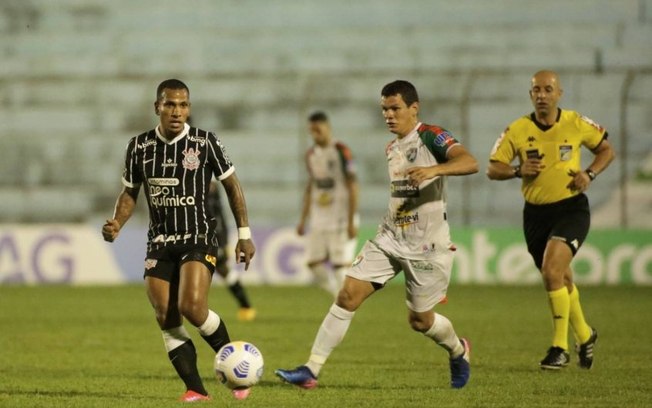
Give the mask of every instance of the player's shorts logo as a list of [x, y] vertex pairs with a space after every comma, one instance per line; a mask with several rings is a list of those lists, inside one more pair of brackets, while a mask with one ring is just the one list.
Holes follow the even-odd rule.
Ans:
[[205, 260], [211, 264], [211, 265], [216, 266], [216, 257], [212, 255], [206, 254], [205, 256]]
[[145, 260], [145, 269], [148, 270], [152, 269], [153, 268], [157, 265], [157, 260], [155, 259], [149, 259], [149, 258]]
[[355, 266], [359, 264], [363, 261], [364, 258], [363, 255], [359, 254], [355, 259], [352, 264], [352, 266]]
[[183, 151], [184, 158], [182, 162], [183, 168], [187, 170], [195, 170], [199, 167], [200, 163], [199, 154], [201, 153], [197, 150], [196, 152], [192, 147], [188, 149]]

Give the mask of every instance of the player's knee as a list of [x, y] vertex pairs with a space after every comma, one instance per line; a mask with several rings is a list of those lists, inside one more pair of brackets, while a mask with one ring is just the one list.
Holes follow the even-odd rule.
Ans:
[[408, 320], [411, 328], [415, 331], [423, 333], [429, 330], [432, 325], [432, 322], [427, 320], [423, 315], [410, 313], [408, 317]]
[[179, 301], [179, 309], [180, 313], [194, 325], [197, 326], [202, 324], [205, 319], [207, 312], [207, 306], [202, 302], [197, 299], [194, 299], [183, 299]]
[[360, 304], [360, 301], [356, 299], [355, 293], [350, 289], [345, 286], [340, 289], [336, 301], [337, 305], [342, 308], [349, 311], [356, 311]]

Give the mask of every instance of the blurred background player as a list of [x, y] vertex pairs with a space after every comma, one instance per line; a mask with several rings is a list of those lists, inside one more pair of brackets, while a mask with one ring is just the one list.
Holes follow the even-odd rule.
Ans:
[[[529, 94], [535, 111], [512, 122], [498, 140], [491, 154], [487, 175], [492, 180], [522, 179], [521, 187], [525, 202], [523, 213], [523, 227], [528, 250], [541, 273], [548, 296], [553, 322], [553, 334], [552, 345], [539, 365], [543, 369], [559, 369], [568, 365], [570, 358], [568, 352], [568, 334], [569, 322], [574, 331], [580, 367], [590, 369], [593, 362], [593, 349], [597, 339], [597, 331], [586, 323], [580, 302], [579, 292], [573, 281], [573, 273], [570, 264], [588, 234], [590, 223], [590, 209], [587, 197], [584, 193], [599, 174], [605, 170], [614, 157], [614, 152], [608, 140], [606, 130], [590, 119], [574, 111], [559, 109], [558, 104], [563, 92], [558, 74], [551, 71], [539, 71], [532, 78]], [[581, 146], [588, 148], [595, 156], [594, 160], [585, 170], [581, 169]], [[511, 163], [517, 159], [519, 163], [513, 167]]]
[[[215, 176], [224, 185], [239, 232], [239, 239], [235, 249], [237, 259], [245, 264], [246, 270], [255, 251], [250, 232], [244, 195], [232, 164], [215, 134], [190, 126], [186, 123], [190, 114], [190, 91], [184, 83], [174, 78], [162, 82], [157, 89], [154, 108], [161, 121], [157, 127], [131, 139], [128, 144], [122, 180], [124, 187], [117, 200], [113, 217], [101, 228], [105, 241], [113, 242], [134, 211], [141, 186], [144, 185], [149, 209], [150, 223], [145, 264], [145, 286], [163, 336], [164, 343], [170, 360], [187, 389], [180, 401], [190, 402], [210, 399], [198, 372], [196, 348], [183, 325], [184, 317], [192, 324], [215, 352], [230, 340], [225, 323], [216, 313], [208, 308], [208, 293], [216, 263], [217, 240], [215, 227], [211, 222], [206, 200], [211, 180]], [[246, 398], [249, 390], [238, 390], [233, 392], [236, 398]]]
[[230, 292], [236, 300], [239, 306], [239, 310], [237, 316], [240, 321], [251, 321], [255, 319], [256, 315], [256, 310], [252, 307], [247, 294], [239, 279], [238, 273], [234, 271], [230, 271], [228, 264], [228, 226], [223, 211], [218, 183], [213, 181], [210, 186], [209, 193], [207, 199], [207, 207], [215, 219], [216, 225], [216, 235], [218, 243], [216, 261], [216, 271], [224, 280]]
[[406, 292], [409, 321], [412, 328], [430, 338], [447, 351], [450, 358], [451, 385], [454, 389], [464, 387], [470, 376], [469, 343], [457, 336], [450, 321], [445, 317], [433, 311], [434, 306], [445, 297], [450, 278], [455, 247], [451, 244], [446, 212], [446, 176], [472, 174], [478, 171], [477, 161], [450, 133], [438, 126], [421, 123], [418, 118], [419, 100], [415, 87], [407, 81], [396, 81], [386, 85], [381, 92], [381, 105], [384, 118], [390, 132], [397, 136], [385, 147], [391, 184], [389, 210], [375, 238], [366, 242], [347, 276], [336, 300], [325, 317], [315, 339], [309, 359], [306, 364], [290, 370], [278, 369], [275, 373], [283, 380], [303, 388], [314, 388], [317, 384], [317, 378], [328, 357], [345, 336], [355, 312], [364, 301], [402, 271], [405, 275]]
[[[309, 177], [306, 185], [301, 216], [296, 232], [302, 237], [306, 232], [306, 221], [310, 219], [307, 250], [308, 254], [308, 265], [316, 280], [318, 285], [336, 297], [343, 283], [345, 275], [354, 257], [358, 224], [357, 206], [359, 190], [351, 151], [347, 146], [332, 137], [331, 128], [327, 115], [323, 112], [315, 112], [308, 117], [309, 131], [315, 144], [309, 148], [305, 156], [306, 165]], [[331, 271], [328, 266], [327, 261], [332, 267]]]

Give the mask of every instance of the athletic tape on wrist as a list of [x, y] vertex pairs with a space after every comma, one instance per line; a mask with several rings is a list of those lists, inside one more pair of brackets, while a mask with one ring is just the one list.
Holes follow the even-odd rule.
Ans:
[[238, 228], [238, 239], [241, 240], [247, 240], [251, 239], [251, 231], [249, 227], [240, 227], [242, 228]]

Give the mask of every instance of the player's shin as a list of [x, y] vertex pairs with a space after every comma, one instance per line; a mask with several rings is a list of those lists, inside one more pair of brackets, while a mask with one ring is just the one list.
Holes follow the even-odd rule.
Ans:
[[203, 395], [208, 394], [204, 387], [196, 365], [197, 357], [194, 345], [183, 325], [178, 327], [162, 331], [164, 342], [169, 358], [177, 373], [186, 385], [187, 390], [191, 390]]
[[435, 314], [434, 318], [434, 322], [430, 329], [423, 333], [424, 335], [434, 340], [439, 345], [448, 351], [452, 359], [464, 354], [464, 348], [454, 330], [452, 323], [444, 316], [440, 314]]
[[213, 311], [209, 310], [207, 319], [202, 325], [198, 327], [198, 330], [204, 340], [217, 352], [221, 347], [230, 342], [230, 338], [225, 324], [217, 314]]
[[575, 335], [577, 344], [583, 344], [588, 341], [592, 333], [591, 327], [586, 322], [580, 302], [580, 297], [578, 288], [573, 284], [572, 292], [569, 293], [570, 308], [569, 312], [569, 321]]
[[320, 327], [314, 342], [309, 360], [306, 365], [317, 378], [322, 367], [333, 350], [340, 344], [348, 329], [355, 312], [351, 312], [333, 304], [323, 321]]

